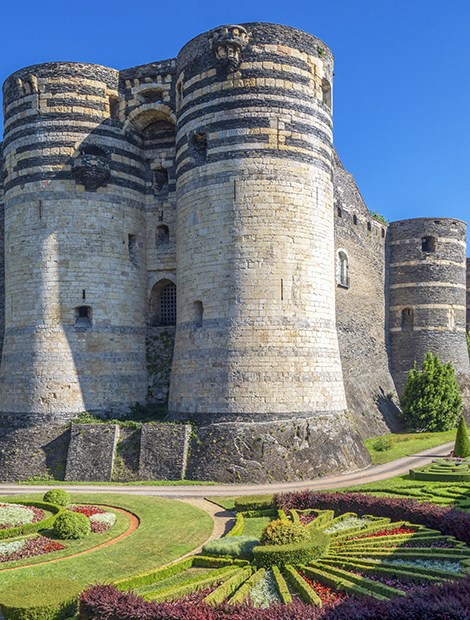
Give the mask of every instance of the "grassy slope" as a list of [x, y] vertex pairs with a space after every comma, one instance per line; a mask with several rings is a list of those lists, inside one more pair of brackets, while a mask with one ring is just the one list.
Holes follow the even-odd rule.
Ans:
[[[109, 494], [78, 494], [72, 497], [73, 501], [83, 503], [99, 503], [119, 506], [139, 516], [141, 523], [137, 531], [125, 539], [115, 544], [79, 557], [65, 559], [60, 562], [10, 571], [0, 571], [0, 592], [11, 583], [20, 589], [22, 583], [34, 578], [52, 578], [66, 577], [76, 580], [81, 587], [98, 582], [107, 582], [152, 569], [179, 557], [195, 548], [205, 541], [212, 532], [213, 524], [211, 517], [203, 511], [178, 501], [152, 497], [138, 497]], [[39, 499], [37, 495], [23, 495], [14, 497], [23, 500]]]
[[[394, 460], [414, 454], [423, 450], [441, 445], [455, 440], [456, 429], [450, 431], [431, 433], [397, 434], [390, 434], [365, 440], [364, 443], [371, 456], [373, 464], [380, 464], [390, 462]], [[374, 446], [387, 445], [389, 442], [390, 448], [383, 450], [377, 450]]]

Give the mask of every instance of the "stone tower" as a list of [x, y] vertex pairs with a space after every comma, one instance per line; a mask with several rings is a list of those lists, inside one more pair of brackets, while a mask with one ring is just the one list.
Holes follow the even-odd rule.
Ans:
[[466, 331], [466, 223], [461, 221], [445, 218], [420, 218], [390, 223], [389, 231], [390, 263], [390, 333], [392, 374], [399, 393], [403, 391], [407, 376], [415, 360], [420, 365], [428, 351], [439, 355], [442, 361], [452, 363], [463, 386], [468, 382], [470, 367], [465, 335]]
[[[284, 478], [313, 475], [323, 459], [335, 459], [338, 468], [366, 461], [346, 418], [346, 406], [335, 321], [335, 297], [332, 162], [332, 118], [331, 107], [333, 60], [330, 50], [318, 38], [291, 28], [270, 24], [255, 23], [219, 28], [194, 38], [182, 49], [177, 60], [176, 95], [177, 129], [177, 325], [169, 408], [172, 419], [194, 419], [204, 448], [191, 453], [189, 473], [200, 478], [253, 479], [268, 475]], [[328, 446], [319, 459], [318, 443]]]
[[[117, 411], [145, 398], [146, 380], [144, 333], [145, 321], [145, 265], [143, 183], [138, 148], [125, 138], [116, 119], [119, 72], [105, 67], [75, 63], [51, 63], [31, 67], [13, 74], [4, 85], [5, 130], [3, 148], [4, 163], [5, 245], [5, 336], [0, 375], [0, 408], [13, 421], [35, 424], [45, 419], [66, 419], [81, 411]], [[123, 183], [123, 161], [132, 162], [133, 182]]]

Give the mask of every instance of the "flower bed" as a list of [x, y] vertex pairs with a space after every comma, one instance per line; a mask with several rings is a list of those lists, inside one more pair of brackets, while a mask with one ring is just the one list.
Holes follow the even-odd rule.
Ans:
[[20, 504], [0, 503], [0, 529], [8, 529], [34, 523], [41, 521], [45, 518], [45, 514], [43, 510], [34, 506], [24, 505]]
[[112, 527], [116, 521], [116, 515], [112, 512], [106, 511], [97, 506], [89, 505], [71, 505], [68, 509], [73, 512], [83, 514], [89, 518], [92, 533], [103, 533]]
[[49, 539], [43, 536], [40, 535], [30, 538], [7, 542], [0, 543], [0, 563], [9, 562], [13, 561], [41, 555], [60, 550], [66, 547], [60, 543]]

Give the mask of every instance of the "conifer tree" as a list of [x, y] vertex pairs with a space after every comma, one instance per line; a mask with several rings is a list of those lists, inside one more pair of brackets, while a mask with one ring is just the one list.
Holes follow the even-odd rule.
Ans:
[[454, 452], [454, 456], [459, 457], [470, 457], [470, 440], [468, 435], [468, 431], [466, 423], [464, 417], [462, 416], [458, 425], [455, 443]]
[[438, 357], [428, 352], [422, 365], [422, 370], [418, 369], [416, 362], [409, 373], [402, 401], [403, 416], [406, 424], [410, 430], [419, 431], [427, 430], [432, 432], [449, 430], [455, 427], [458, 418], [462, 410], [462, 399], [456, 382], [454, 369], [452, 364], [443, 364]]

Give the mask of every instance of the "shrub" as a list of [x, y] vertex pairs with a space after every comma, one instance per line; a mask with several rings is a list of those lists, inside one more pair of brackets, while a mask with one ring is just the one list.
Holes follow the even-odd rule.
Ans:
[[80, 589], [76, 582], [68, 579], [56, 579], [42, 578], [37, 580], [32, 579], [22, 584], [20, 596], [18, 586], [15, 582], [4, 588], [0, 595], [0, 607], [6, 620], [60, 620], [69, 618], [75, 613]]
[[389, 436], [383, 436], [385, 437], [380, 437], [376, 439], [372, 445], [373, 449], [379, 452], [386, 451], [392, 448], [393, 444], [393, 439]]
[[216, 555], [236, 557], [251, 557], [253, 548], [259, 544], [257, 538], [245, 536], [235, 536], [233, 537], [227, 537], [211, 541], [205, 544], [202, 549], [204, 553]]
[[454, 457], [470, 457], [470, 443], [467, 426], [464, 417], [462, 416], [459, 423], [457, 430], [455, 443], [454, 450]]
[[91, 528], [89, 520], [84, 514], [67, 511], [58, 516], [54, 523], [54, 533], [61, 539], [81, 539], [86, 537], [91, 532]]
[[44, 494], [43, 501], [64, 507], [70, 504], [70, 496], [68, 492], [62, 489], [51, 489]]
[[253, 496], [247, 496], [237, 497], [235, 500], [235, 509], [239, 512], [253, 510], [267, 510], [273, 508], [273, 495], [255, 495]]
[[299, 523], [295, 523], [291, 522], [286, 519], [279, 519], [270, 522], [263, 530], [260, 540], [260, 545], [282, 545], [300, 542], [300, 541], [309, 539], [310, 535], [309, 531]]
[[408, 427], [412, 430], [446, 431], [455, 427], [458, 417], [461, 413], [463, 404], [456, 381], [453, 365], [441, 363], [438, 356], [428, 352], [422, 365], [422, 371], [418, 370], [416, 363], [409, 373], [402, 401], [404, 419]]

